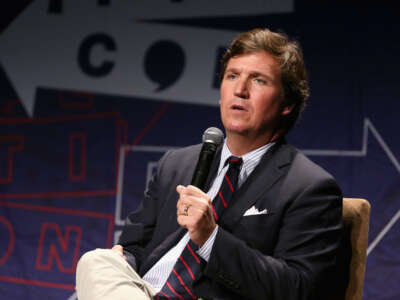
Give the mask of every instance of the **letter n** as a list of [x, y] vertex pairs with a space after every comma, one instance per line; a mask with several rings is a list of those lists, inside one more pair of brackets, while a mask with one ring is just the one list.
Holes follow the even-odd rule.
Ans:
[[67, 273], [74, 273], [76, 268], [80, 249], [80, 243], [82, 235], [82, 227], [70, 225], [66, 226], [64, 235], [59, 225], [54, 223], [43, 223], [41, 229], [38, 249], [38, 253], [36, 259], [36, 268], [40, 270], [51, 270], [53, 267], [53, 262], [55, 261], [60, 272]]

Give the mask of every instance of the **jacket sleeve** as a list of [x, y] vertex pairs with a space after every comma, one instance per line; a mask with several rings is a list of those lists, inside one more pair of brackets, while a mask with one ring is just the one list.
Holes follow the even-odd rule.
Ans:
[[138, 271], [143, 266], [148, 259], [160, 245], [166, 245], [171, 241], [167, 239], [177, 231], [180, 227], [177, 222], [176, 215], [176, 204], [179, 197], [175, 187], [179, 184], [187, 185], [191, 180], [197, 159], [202, 145], [200, 144], [168, 151], [158, 162], [157, 170], [144, 194], [144, 198], [138, 209], [127, 217], [125, 226], [118, 242], [133, 256], [128, 254], [129, 257], [134, 257], [136, 261], [133, 265]]
[[166, 160], [170, 152], [168, 152], [159, 160], [157, 171], [152, 178], [144, 194], [144, 198], [136, 211], [130, 213], [126, 219], [124, 227], [118, 242], [118, 244], [122, 245], [126, 254], [129, 263], [136, 269], [138, 269], [143, 259], [144, 251], [145, 248], [151, 239], [156, 225], [157, 217], [161, 208], [164, 199], [159, 199], [159, 188], [160, 190], [159, 178]]
[[341, 230], [342, 198], [340, 189], [332, 178], [325, 178], [309, 185], [291, 199], [275, 199], [286, 203], [281, 212], [279, 228], [270, 228], [278, 231], [277, 243], [272, 252], [267, 254], [251, 247], [233, 234], [222, 228], [218, 231], [209, 262], [205, 270], [205, 276], [233, 294], [240, 295], [239, 299], [257, 299], [304, 300], [315, 299], [315, 292], [335, 262], [336, 253], [339, 246]]

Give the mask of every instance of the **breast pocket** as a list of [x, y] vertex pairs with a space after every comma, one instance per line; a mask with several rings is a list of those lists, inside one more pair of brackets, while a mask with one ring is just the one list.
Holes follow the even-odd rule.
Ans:
[[276, 216], [274, 212], [268, 212], [267, 214], [253, 215], [243, 216], [235, 230], [234, 234], [246, 242], [250, 247], [258, 249], [264, 253], [271, 252], [275, 243], [277, 232]]

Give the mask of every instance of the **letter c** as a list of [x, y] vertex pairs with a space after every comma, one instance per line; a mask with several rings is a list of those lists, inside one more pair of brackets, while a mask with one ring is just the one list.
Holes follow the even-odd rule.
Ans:
[[88, 75], [94, 77], [100, 77], [105, 76], [111, 72], [113, 68], [115, 63], [109, 60], [104, 60], [101, 64], [96, 66], [91, 63], [90, 59], [90, 55], [92, 50], [94, 46], [98, 44], [102, 46], [106, 50], [110, 52], [116, 50], [116, 45], [113, 38], [106, 34], [102, 33], [97, 33], [91, 35], [84, 39], [78, 51], [78, 63], [82, 71]]

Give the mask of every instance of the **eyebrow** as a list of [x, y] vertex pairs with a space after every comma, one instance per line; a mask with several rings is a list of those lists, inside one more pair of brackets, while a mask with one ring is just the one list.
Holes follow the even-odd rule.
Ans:
[[[273, 77], [272, 77], [267, 74], [256, 71], [251, 71], [250, 74], [251, 77], [264, 77], [269, 80], [273, 81], [274, 80]], [[224, 72], [227, 73], [231, 72], [234, 73], [240, 73], [240, 69], [232, 67], [228, 69]]]

